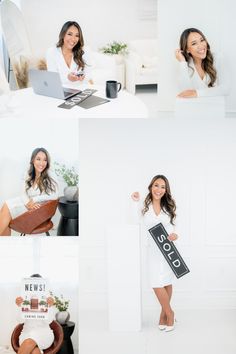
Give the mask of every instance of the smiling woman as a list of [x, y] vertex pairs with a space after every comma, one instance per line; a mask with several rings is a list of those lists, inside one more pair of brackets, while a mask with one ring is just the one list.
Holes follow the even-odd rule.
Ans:
[[73, 21], [68, 21], [63, 25], [59, 35], [59, 39], [57, 45], [47, 50], [46, 58], [47, 62], [47, 69], [50, 71], [54, 71], [59, 72], [62, 82], [64, 83], [72, 81], [82, 81], [86, 78], [90, 80], [88, 67], [90, 66], [89, 61], [88, 55], [84, 49], [84, 41], [82, 32], [81, 28], [77, 22]]
[[3, 205], [0, 211], [0, 236], [11, 236], [11, 231], [9, 227], [12, 220], [13, 219], [29, 210], [37, 209], [40, 208], [42, 202], [49, 200], [53, 200], [58, 198], [58, 190], [56, 181], [50, 177], [49, 173], [50, 163], [50, 158], [49, 154], [46, 149], [42, 148], [36, 148], [32, 153], [30, 161], [30, 166], [28, 171], [28, 175], [25, 181], [24, 193], [19, 197], [7, 200]]
[[210, 49], [210, 46], [206, 38], [202, 32], [195, 28], [189, 28], [184, 30], [180, 38], [180, 48], [175, 50], [175, 55], [180, 64], [180, 89], [181, 91], [178, 96], [184, 98], [191, 98], [205, 96], [218, 96], [227, 95], [229, 92], [229, 83], [224, 68], [225, 66], [215, 59]]

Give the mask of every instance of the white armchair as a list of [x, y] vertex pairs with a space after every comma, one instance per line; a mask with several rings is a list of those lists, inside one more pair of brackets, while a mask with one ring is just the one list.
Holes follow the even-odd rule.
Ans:
[[126, 59], [126, 88], [130, 93], [135, 94], [136, 85], [153, 84], [157, 84], [157, 39], [144, 39], [142, 40], [135, 40], [130, 42], [128, 46], [129, 50], [129, 53]]

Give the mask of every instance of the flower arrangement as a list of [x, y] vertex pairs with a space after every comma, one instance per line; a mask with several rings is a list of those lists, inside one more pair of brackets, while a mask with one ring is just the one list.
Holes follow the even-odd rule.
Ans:
[[54, 303], [55, 307], [60, 311], [58, 312], [66, 311], [67, 311], [67, 310], [69, 306], [69, 300], [65, 300], [63, 296], [64, 295], [60, 295], [60, 297], [59, 297], [55, 295], [51, 292], [50, 293], [50, 294], [53, 298], [54, 299]]
[[128, 45], [124, 43], [115, 41], [112, 41], [114, 42], [108, 44], [99, 50], [106, 54], [121, 54], [123, 55], [128, 54]]
[[67, 168], [65, 164], [59, 164], [58, 162], [54, 162], [55, 167], [54, 167], [56, 175], [62, 177], [67, 185], [68, 186], [77, 186], [78, 184], [79, 177], [74, 167], [68, 168]]

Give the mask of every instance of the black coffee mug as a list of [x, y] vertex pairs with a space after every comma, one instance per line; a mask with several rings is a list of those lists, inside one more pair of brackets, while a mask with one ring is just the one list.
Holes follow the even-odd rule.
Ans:
[[117, 98], [117, 93], [121, 90], [122, 84], [116, 81], [108, 80], [110, 81], [106, 81], [106, 97], [109, 98]]

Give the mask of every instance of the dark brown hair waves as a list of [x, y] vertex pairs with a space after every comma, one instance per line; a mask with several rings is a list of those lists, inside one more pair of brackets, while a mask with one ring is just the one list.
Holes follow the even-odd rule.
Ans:
[[160, 204], [161, 204], [161, 208], [168, 216], [169, 214], [171, 224], [174, 225], [174, 220], [176, 216], [176, 205], [174, 200], [171, 195], [170, 187], [168, 179], [163, 175], [157, 175], [152, 178], [152, 179], [148, 187], [149, 192], [144, 201], [144, 207], [142, 211], [143, 216], [149, 209], [149, 205], [152, 203], [152, 199], [153, 200], [151, 191], [153, 185], [157, 179], [163, 179], [165, 183], [166, 190], [164, 195], [161, 199]]
[[187, 51], [187, 41], [190, 34], [191, 33], [195, 32], [201, 35], [206, 42], [207, 44], [207, 52], [206, 56], [207, 57], [202, 60], [202, 69], [208, 74], [210, 78], [210, 83], [209, 81], [208, 87], [213, 87], [216, 81], [217, 77], [217, 72], [214, 66], [214, 59], [210, 49], [210, 46], [203, 33], [199, 30], [195, 28], [187, 28], [189, 29], [185, 29], [181, 35], [180, 40], [180, 48], [187, 62], [189, 67], [193, 70], [194, 70], [189, 64], [192, 57]]
[[57, 44], [57, 47], [62, 47], [64, 43], [64, 38], [66, 33], [71, 26], [75, 26], [78, 30], [79, 34], [79, 40], [75, 47], [72, 49], [73, 53], [73, 58], [77, 65], [83, 69], [84, 69], [86, 63], [84, 62], [83, 57], [84, 52], [83, 50], [84, 44], [84, 40], [81, 28], [77, 22], [73, 21], [67, 21], [62, 27], [62, 28], [59, 35], [59, 40]]
[[50, 167], [50, 157], [48, 151], [44, 148], [40, 147], [42, 148], [37, 148], [33, 150], [30, 161], [30, 166], [28, 172], [28, 176], [29, 176], [25, 182], [26, 186], [26, 193], [33, 185], [35, 181], [36, 177], [36, 175], [34, 165], [34, 161], [36, 157], [39, 152], [43, 152], [46, 156], [47, 161], [47, 165], [45, 169], [42, 172], [37, 182], [38, 187], [41, 193], [51, 194], [51, 192], [55, 192], [56, 190], [56, 182], [49, 176], [48, 171]]

